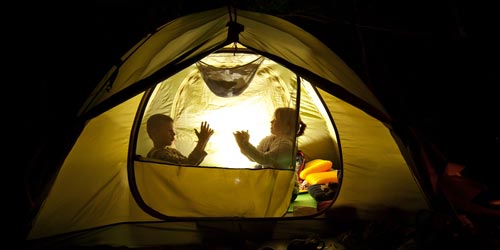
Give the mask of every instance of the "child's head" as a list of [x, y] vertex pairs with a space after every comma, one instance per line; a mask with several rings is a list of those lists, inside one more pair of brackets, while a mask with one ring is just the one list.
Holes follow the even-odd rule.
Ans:
[[[284, 134], [288, 135], [301, 136], [304, 132], [306, 125], [301, 121], [300, 116], [298, 117], [295, 109], [286, 107], [280, 107], [275, 110], [273, 120], [270, 122], [272, 123], [271, 130], [272, 134]], [[298, 131], [295, 134], [294, 131]]]
[[173, 145], [172, 144], [174, 140], [175, 134], [173, 127], [173, 120], [170, 116], [162, 114], [153, 114], [147, 121], [147, 132], [156, 147], [161, 147]]

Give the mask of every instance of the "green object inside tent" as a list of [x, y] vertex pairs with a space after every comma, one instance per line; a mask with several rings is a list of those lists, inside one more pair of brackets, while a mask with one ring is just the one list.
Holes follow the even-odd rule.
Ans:
[[289, 214], [290, 213], [293, 213], [295, 208], [300, 207], [307, 207], [316, 209], [317, 205], [317, 203], [315, 199], [308, 193], [299, 193], [297, 197], [294, 202], [291, 203], [288, 209]]

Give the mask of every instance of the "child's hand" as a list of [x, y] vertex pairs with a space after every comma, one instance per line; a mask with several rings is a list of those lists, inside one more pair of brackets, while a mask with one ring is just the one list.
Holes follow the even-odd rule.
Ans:
[[235, 131], [233, 134], [238, 145], [242, 145], [246, 143], [248, 143], [250, 135], [249, 134], [247, 130], [245, 131]]
[[201, 141], [208, 142], [209, 138], [213, 135], [214, 131], [214, 130], [210, 128], [209, 124], [205, 121], [204, 121], [201, 123], [200, 130], [199, 132], [196, 128], [195, 131], [199, 141]]

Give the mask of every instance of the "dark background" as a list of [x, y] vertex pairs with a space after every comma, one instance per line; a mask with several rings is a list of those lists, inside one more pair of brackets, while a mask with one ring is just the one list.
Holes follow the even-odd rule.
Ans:
[[[318, 0], [298, 1], [233, 1], [235, 6], [276, 15], [292, 22], [315, 35], [343, 59], [366, 82], [398, 123], [417, 128], [423, 132], [422, 136], [436, 144], [450, 160], [465, 163], [489, 153], [500, 144], [498, 113], [499, 102], [497, 89], [499, 84], [498, 61], [497, 15], [493, 2], [445, 0], [441, 1], [384, 1], [366, 0], [322, 1]], [[16, 70], [11, 73], [16, 81], [15, 92], [16, 100], [22, 133], [15, 136], [14, 152], [21, 154], [14, 169], [20, 195], [16, 192], [14, 201], [21, 206], [20, 213], [24, 220], [29, 214], [24, 184], [37, 178], [25, 177], [48, 173], [38, 170], [58, 160], [57, 155], [72, 128], [79, 107], [111, 66], [137, 42], [156, 28], [174, 18], [200, 10], [227, 6], [227, 1], [133, 1], [106, 0], [97, 2], [83, 1], [20, 3], [12, 20], [13, 29], [4, 30], [6, 40], [15, 43], [7, 48], [9, 54], [14, 54], [13, 65]], [[488, 171], [494, 171], [493, 166], [481, 166]], [[16, 223], [22, 232], [25, 228], [23, 223]]]

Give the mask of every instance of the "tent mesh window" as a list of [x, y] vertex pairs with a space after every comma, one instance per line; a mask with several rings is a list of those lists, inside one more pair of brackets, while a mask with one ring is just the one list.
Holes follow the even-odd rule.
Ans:
[[208, 64], [202, 61], [197, 62], [196, 64], [201, 73], [202, 76], [209, 89], [216, 95], [220, 97], [230, 97], [239, 95], [248, 87], [261, 63], [264, 61], [264, 57], [261, 56], [247, 64], [235, 67], [216, 67]]

